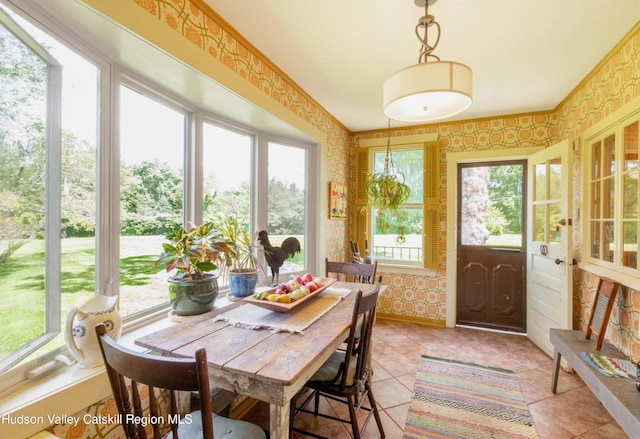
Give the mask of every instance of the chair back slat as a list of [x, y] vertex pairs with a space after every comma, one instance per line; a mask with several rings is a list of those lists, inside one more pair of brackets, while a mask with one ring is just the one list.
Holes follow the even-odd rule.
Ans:
[[350, 385], [350, 373], [351, 363], [355, 358], [356, 363], [355, 368], [354, 383], [363, 382], [368, 379], [369, 367], [369, 360], [372, 330], [375, 317], [375, 312], [382, 279], [382, 276], [380, 276], [373, 291], [364, 296], [362, 290], [358, 291], [353, 311], [351, 325], [348, 337], [344, 363], [342, 368], [340, 382], [340, 389], [343, 390]]
[[[117, 408], [122, 417], [123, 427], [126, 439], [146, 439], [146, 432], [142, 423], [136, 423], [131, 414], [140, 417], [145, 416], [138, 386], [143, 385], [148, 387], [149, 397], [149, 416], [151, 420], [162, 419], [170, 425], [174, 439], [178, 439], [178, 414], [177, 391], [198, 392], [201, 404], [203, 439], [213, 439], [213, 422], [211, 414], [211, 399], [207, 366], [206, 352], [203, 348], [196, 352], [195, 359], [163, 357], [135, 352], [116, 343], [107, 335], [105, 326], [101, 323], [95, 327]], [[155, 388], [170, 390], [170, 416], [164, 417], [159, 416], [158, 405]], [[154, 439], [161, 439], [160, 425], [153, 424]], [[126, 385], [125, 377], [130, 381], [130, 386]], [[129, 398], [129, 386], [132, 390]]]
[[334, 277], [340, 280], [349, 282], [372, 283], [376, 280], [375, 279], [377, 268], [377, 260], [369, 264], [364, 263], [346, 262], [330, 261], [325, 257], [325, 276], [330, 277]]

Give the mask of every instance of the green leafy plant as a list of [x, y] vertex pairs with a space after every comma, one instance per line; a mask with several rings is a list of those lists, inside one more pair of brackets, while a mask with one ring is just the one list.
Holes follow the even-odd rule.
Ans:
[[155, 262], [155, 266], [164, 264], [168, 273], [176, 269], [175, 279], [192, 280], [205, 278], [205, 273], [217, 269], [222, 256], [227, 252], [226, 242], [223, 235], [214, 226], [212, 222], [208, 222], [201, 225], [186, 229], [182, 227], [170, 233], [165, 238], [169, 241], [163, 243], [163, 252]]
[[224, 241], [225, 247], [222, 256], [226, 268], [233, 272], [241, 272], [254, 271], [259, 268], [259, 261], [257, 257], [257, 253], [256, 236], [252, 237], [249, 232], [245, 221], [239, 218], [238, 215], [227, 215], [220, 218], [220, 231]]
[[395, 171], [392, 158], [389, 137], [387, 143], [387, 147], [383, 172], [373, 173], [368, 173], [364, 183], [364, 188], [367, 198], [367, 206], [364, 208], [371, 207], [377, 209], [376, 218], [376, 231], [382, 233], [389, 233], [392, 229], [397, 229], [398, 235], [395, 242], [399, 245], [405, 242], [406, 222], [408, 218], [407, 212], [401, 209], [401, 205], [407, 202], [411, 191], [409, 186], [405, 184], [405, 179], [403, 173]]

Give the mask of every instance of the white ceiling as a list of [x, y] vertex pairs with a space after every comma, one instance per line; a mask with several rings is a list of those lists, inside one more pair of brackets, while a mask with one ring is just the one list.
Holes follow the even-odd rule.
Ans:
[[[449, 121], [554, 109], [640, 19], [640, 0], [439, 0], [428, 9], [442, 28], [441, 40], [434, 53], [442, 59], [466, 64], [473, 69], [473, 105]], [[417, 62], [420, 46], [413, 29], [425, 11], [411, 0], [204, 0], [220, 15], [351, 131], [378, 129], [388, 126], [382, 107], [382, 83], [394, 72]], [[405, 122], [391, 123], [403, 127]]]

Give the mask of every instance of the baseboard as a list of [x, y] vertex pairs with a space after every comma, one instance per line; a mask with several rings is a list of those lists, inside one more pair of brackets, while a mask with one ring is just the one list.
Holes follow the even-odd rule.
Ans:
[[420, 317], [399, 315], [397, 314], [389, 314], [377, 312], [376, 317], [377, 318], [388, 320], [404, 322], [411, 323], [415, 323], [429, 326], [442, 327], [446, 327], [446, 320], [439, 320]]

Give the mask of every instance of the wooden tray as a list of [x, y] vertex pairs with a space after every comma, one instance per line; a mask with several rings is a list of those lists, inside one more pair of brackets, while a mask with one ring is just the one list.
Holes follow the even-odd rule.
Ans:
[[[286, 313], [315, 297], [336, 281], [338, 279], [332, 278], [326, 278], [322, 277], [323, 285], [313, 292], [302, 298], [290, 303], [271, 302], [266, 300], [261, 300], [254, 298], [258, 293], [244, 298], [243, 300], [251, 304], [258, 306], [277, 312]], [[274, 292], [276, 288], [268, 290], [266, 292]]]

